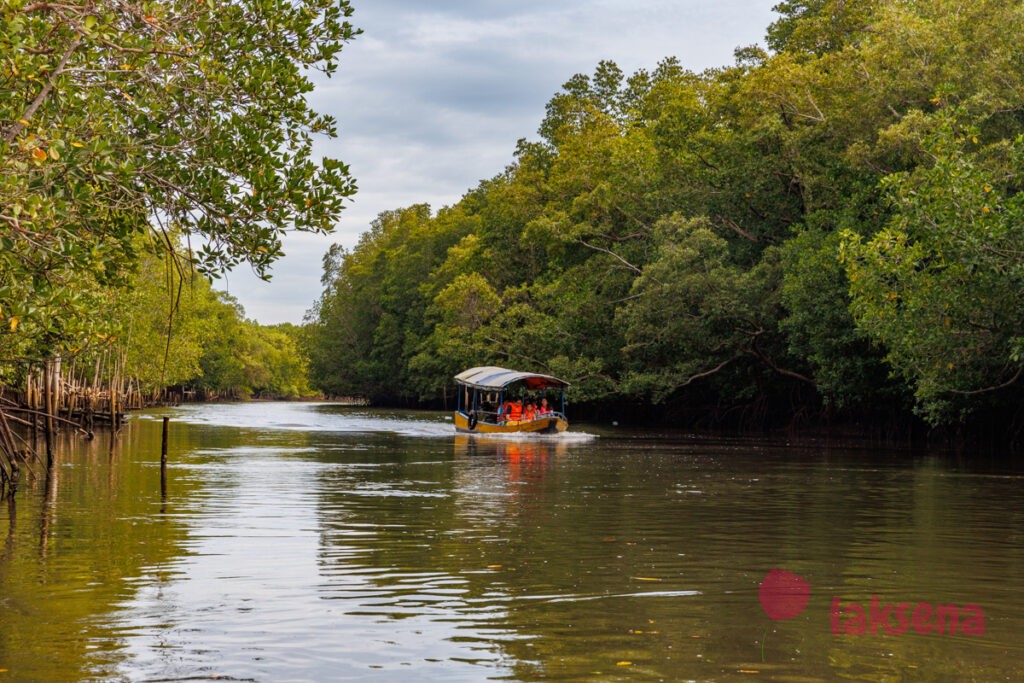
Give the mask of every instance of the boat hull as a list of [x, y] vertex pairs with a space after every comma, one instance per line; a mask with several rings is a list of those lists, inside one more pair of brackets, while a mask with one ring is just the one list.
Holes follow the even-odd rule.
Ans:
[[556, 433], [567, 430], [568, 421], [562, 415], [552, 415], [529, 421], [523, 421], [500, 424], [496, 424], [484, 422], [476, 422], [470, 426], [472, 421], [467, 414], [458, 411], [454, 415], [454, 422], [457, 433], [499, 434], [530, 433], [547, 434]]

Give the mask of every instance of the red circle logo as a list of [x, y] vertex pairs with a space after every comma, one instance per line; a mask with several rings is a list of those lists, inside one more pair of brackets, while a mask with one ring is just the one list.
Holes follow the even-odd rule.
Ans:
[[759, 587], [759, 600], [767, 616], [774, 620], [782, 620], [794, 618], [804, 611], [808, 602], [811, 588], [809, 583], [802, 577], [785, 570], [774, 568], [765, 576]]

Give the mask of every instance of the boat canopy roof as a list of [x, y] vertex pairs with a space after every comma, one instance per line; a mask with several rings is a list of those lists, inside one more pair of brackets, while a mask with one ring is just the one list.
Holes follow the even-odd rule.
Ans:
[[517, 371], [493, 366], [486, 366], [468, 369], [456, 375], [455, 379], [458, 383], [486, 390], [500, 390], [509, 385], [520, 381], [530, 390], [537, 390], [554, 387], [563, 389], [569, 387], [568, 383], [560, 379], [547, 375]]

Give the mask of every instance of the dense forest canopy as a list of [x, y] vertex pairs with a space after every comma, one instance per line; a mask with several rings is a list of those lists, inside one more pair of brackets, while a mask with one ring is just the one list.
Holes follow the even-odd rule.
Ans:
[[246, 320], [235, 302], [212, 291], [209, 278], [242, 263], [264, 276], [281, 251], [281, 235], [290, 229], [321, 234], [332, 230], [355, 186], [346, 166], [337, 160], [312, 158], [313, 135], [335, 135], [334, 120], [309, 108], [312, 72], [333, 73], [343, 45], [358, 33], [347, 21], [352, 9], [345, 0], [89, 0], [63, 3], [5, 0], [0, 6], [0, 275], [0, 384], [16, 384], [33, 365], [60, 359], [69, 365], [103, 368], [150, 391], [183, 382], [240, 395], [265, 391], [287, 395], [309, 393], [296, 329], [263, 328]]
[[323, 293], [309, 313], [307, 335], [314, 384], [326, 392], [365, 395], [379, 401], [439, 402], [458, 370], [490, 363], [549, 373], [572, 381], [575, 401], [660, 406], [668, 415], [684, 407], [715, 421], [768, 419], [814, 409], [838, 416], [916, 411], [933, 424], [954, 424], [973, 414], [1011, 412], [1020, 404], [1024, 348], [1024, 229], [1024, 165], [1024, 6], [1012, 0], [981, 0], [967, 5], [951, 0], [785, 0], [767, 34], [767, 47], [740, 48], [734, 65], [693, 74], [672, 58], [628, 76], [608, 60], [589, 75], [574, 75], [548, 103], [536, 141], [521, 140], [511, 165], [435, 214], [424, 204], [382, 213], [351, 252], [335, 247], [324, 258]]

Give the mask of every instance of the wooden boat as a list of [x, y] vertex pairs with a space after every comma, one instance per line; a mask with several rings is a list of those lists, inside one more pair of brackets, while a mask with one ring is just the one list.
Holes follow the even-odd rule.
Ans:
[[[517, 433], [558, 433], [568, 428], [568, 422], [565, 416], [565, 394], [570, 384], [560, 379], [546, 375], [512, 370], [490, 366], [469, 369], [455, 376], [458, 389], [457, 404], [454, 421], [457, 432], [488, 434]], [[542, 399], [548, 399], [549, 411], [538, 414], [528, 420], [520, 413], [515, 410], [514, 402], [518, 400], [523, 404], [532, 399], [539, 405]]]

